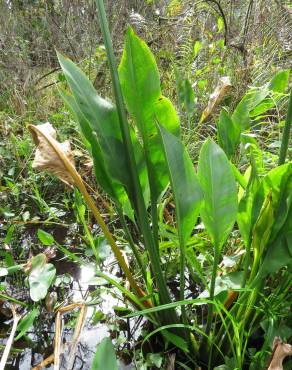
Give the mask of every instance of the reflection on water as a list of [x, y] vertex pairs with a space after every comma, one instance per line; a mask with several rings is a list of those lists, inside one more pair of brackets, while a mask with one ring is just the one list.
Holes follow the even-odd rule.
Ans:
[[[74, 370], [90, 370], [97, 345], [105, 337], [110, 335], [109, 327], [107, 323], [98, 323], [93, 326], [91, 318], [97, 308], [105, 315], [109, 315], [114, 320], [113, 316], [114, 312], [113, 307], [119, 305], [121, 307], [122, 303], [118, 298], [114, 298], [112, 294], [113, 289], [105, 289], [101, 288], [98, 298], [98, 304], [89, 306], [87, 312], [86, 323], [81, 333], [80, 339], [74, 365]], [[29, 370], [38, 363], [51, 354], [53, 350], [54, 326], [54, 314], [47, 315], [48, 323], [42, 323], [43, 325], [40, 331], [38, 327], [34, 328], [28, 333], [29, 343], [23, 342], [24, 347], [32, 347], [30, 348], [25, 348], [18, 356], [12, 357], [5, 368], [5, 370]], [[71, 295], [70, 302], [78, 302], [87, 298], [92, 285], [94, 290], [95, 266], [88, 264], [79, 267], [70, 286], [67, 294]], [[63, 352], [60, 370], [66, 370], [66, 356], [68, 353], [68, 347], [72, 339], [73, 329], [69, 328], [65, 325], [63, 332]], [[120, 363], [119, 370], [127, 370], [134, 369], [134, 367]], [[53, 364], [45, 368], [53, 370]], [[123, 335], [122, 333], [118, 333], [118, 337]], [[69, 316], [67, 315], [63, 324]], [[5, 340], [0, 343], [5, 344]]]

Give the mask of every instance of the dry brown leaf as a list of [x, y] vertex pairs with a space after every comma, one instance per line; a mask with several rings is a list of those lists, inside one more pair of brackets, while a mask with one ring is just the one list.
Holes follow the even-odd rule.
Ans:
[[273, 347], [273, 353], [271, 361], [268, 370], [283, 370], [283, 366], [282, 364], [284, 359], [288, 356], [292, 356], [292, 345], [283, 342], [280, 337], [276, 337], [274, 338]]
[[229, 92], [232, 88], [233, 87], [228, 76], [225, 76], [220, 78], [217, 86], [215, 90], [210, 96], [209, 101], [207, 106], [203, 112], [201, 117], [200, 122], [201, 123], [207, 119], [213, 112], [214, 110], [220, 103], [223, 99]]
[[71, 164], [74, 167], [74, 160], [69, 141], [67, 139], [64, 143], [59, 143], [56, 139], [56, 132], [52, 125], [48, 122], [39, 126], [30, 125], [29, 129], [32, 135], [34, 141], [37, 147], [34, 160], [32, 164], [32, 168], [39, 170], [44, 170], [56, 176], [67, 185], [72, 188], [74, 181], [70, 173], [66, 167], [58, 154], [54, 148], [49, 142], [53, 142], [54, 146], [58, 148]]

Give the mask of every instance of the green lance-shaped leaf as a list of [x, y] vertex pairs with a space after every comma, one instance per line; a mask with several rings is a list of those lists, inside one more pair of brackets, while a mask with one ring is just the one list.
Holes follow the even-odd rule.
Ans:
[[202, 194], [195, 170], [192, 162], [180, 139], [170, 133], [161, 126], [159, 126], [160, 133], [162, 138], [163, 146], [169, 172], [171, 185], [173, 192], [176, 209], [177, 223], [180, 241], [184, 245], [185, 245], [192, 231], [197, 219], [202, 198]]
[[15, 341], [19, 340], [32, 326], [36, 317], [39, 315], [39, 310], [36, 308], [35, 308], [30, 312], [29, 312], [22, 318], [17, 327], [17, 331], [19, 331], [19, 333], [15, 339]]
[[221, 110], [219, 121], [217, 125], [218, 131], [218, 140], [220, 145], [225, 152], [228, 158], [234, 155], [237, 147], [240, 141], [240, 132], [241, 134], [240, 126], [235, 124], [232, 119], [225, 110]]
[[83, 140], [93, 160], [95, 177], [97, 182], [109, 196], [123, 208], [125, 213], [131, 216], [127, 211], [131, 208], [127, 194], [122, 184], [110, 175], [100, 144], [95, 133], [92, 129], [89, 123], [84, 116], [78, 106], [73, 96], [68, 94], [63, 91], [60, 91], [60, 94], [64, 101], [67, 105], [74, 115], [79, 125], [80, 130], [83, 137]]
[[246, 189], [245, 190], [244, 194], [239, 203], [238, 209], [237, 220], [240, 232], [246, 246], [247, 247], [250, 245], [251, 231], [254, 225], [254, 222], [259, 214], [253, 215], [257, 210], [255, 206], [255, 197], [257, 193], [261, 183], [257, 175], [254, 167], [252, 167], [250, 178]]
[[104, 338], [98, 346], [94, 357], [91, 369], [94, 370], [116, 370], [118, 369], [116, 356], [115, 353], [114, 348], [110, 339], [108, 338]]
[[[121, 132], [116, 108], [113, 104], [99, 96], [91, 83], [83, 72], [71, 61], [60, 54], [58, 54], [59, 61], [71, 90], [76, 104], [72, 100], [69, 102], [71, 106], [78, 118], [80, 126], [83, 127], [83, 134], [89, 142], [94, 143], [94, 139], [89, 136], [89, 126], [98, 140], [99, 145], [93, 154], [95, 153], [99, 159], [103, 159], [104, 166], [107, 170], [110, 177], [125, 187], [130, 199], [133, 192], [132, 183], [129, 174], [126, 153]], [[148, 183], [146, 168], [144, 163], [142, 149], [132, 129], [131, 136], [134, 148], [134, 153], [141, 186], [144, 186], [144, 194], [146, 199], [148, 193], [147, 189]]]
[[161, 94], [160, 79], [158, 69], [154, 57], [145, 42], [138, 37], [130, 27], [127, 32], [124, 51], [119, 69], [119, 75], [124, 98], [129, 111], [133, 117], [141, 134], [144, 145], [148, 170], [152, 198], [156, 199], [164, 189], [169, 180], [167, 167], [163, 153], [160, 137], [156, 126], [156, 122], [175, 135], [179, 135], [179, 122], [178, 117], [174, 108], [170, 101]]
[[224, 243], [234, 224], [237, 212], [237, 191], [236, 184], [232, 170], [226, 155], [220, 147], [209, 138], [204, 144], [200, 153], [198, 168], [198, 175], [204, 198], [200, 213], [204, 224], [216, 248], [220, 249]]
[[[176, 209], [176, 218], [179, 238], [180, 252], [180, 300], [184, 299], [185, 284], [186, 252], [185, 247], [195, 224], [197, 219], [202, 198], [202, 195], [197, 177], [191, 160], [180, 139], [169, 132], [160, 125], [159, 129], [163, 144], [163, 147], [168, 168], [173, 195]], [[183, 306], [182, 311], [183, 322], [187, 322], [185, 310]]]

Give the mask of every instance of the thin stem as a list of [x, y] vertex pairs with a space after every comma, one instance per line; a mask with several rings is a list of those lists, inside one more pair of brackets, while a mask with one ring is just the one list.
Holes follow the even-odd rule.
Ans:
[[117, 212], [120, 219], [121, 223], [126, 235], [126, 238], [133, 253], [138, 264], [140, 268], [145, 281], [146, 281], [146, 270], [142, 260], [141, 254], [140, 253], [134, 242], [128, 226], [125, 219], [123, 212], [120, 208], [117, 208]]
[[[219, 262], [220, 254], [219, 249], [216, 245], [215, 247], [215, 251], [213, 265], [212, 275], [211, 279], [210, 292], [210, 299], [212, 302], [214, 298], [215, 286], [216, 276]], [[209, 335], [210, 333], [213, 316], [213, 314], [214, 308], [212, 303], [211, 302], [208, 306], [208, 312], [206, 328], [206, 335]]]
[[[180, 300], [182, 301], [184, 300], [185, 282], [185, 275], [186, 263], [185, 248], [185, 244], [182, 242], [180, 242]], [[182, 306], [181, 311], [182, 309], [182, 320], [184, 324], [187, 324], [187, 319], [185, 306]]]
[[16, 310], [14, 306], [13, 307], [12, 305], [11, 310], [13, 314], [13, 324], [11, 332], [6, 344], [5, 349], [2, 356], [0, 364], [0, 370], [4, 370], [13, 342], [17, 327], [18, 323], [21, 318], [21, 316], [17, 314]]
[[[137, 294], [141, 298], [146, 295], [138, 285], [133, 276], [118, 246], [117, 246], [113, 236], [107, 227], [99, 211], [96, 206], [94, 201], [87, 191], [86, 187], [81, 177], [73, 165], [64, 154], [58, 145], [58, 142], [52, 137], [44, 134], [37, 126], [29, 125], [29, 129], [35, 133], [42, 136], [53, 149], [60, 159], [65, 167], [72, 177], [74, 184], [79, 190], [83, 196], [87, 204], [94, 216], [105, 236], [109, 243], [116, 258], [128, 280], [132, 288]], [[150, 302], [146, 301], [144, 304], [149, 306]]]
[[[105, 11], [103, 0], [96, 0], [100, 23], [108, 59], [112, 80], [113, 88], [122, 135], [127, 157], [127, 161], [129, 165], [129, 171], [132, 182], [132, 188], [127, 190], [133, 193], [134, 201], [134, 206], [136, 210], [138, 221], [142, 232], [145, 245], [149, 253], [151, 264], [153, 268], [154, 277], [158, 287], [162, 305], [172, 302], [170, 296], [163, 273], [158, 252], [156, 247], [148, 220], [148, 215], [145, 205], [142, 191], [138, 176], [134, 153], [127, 119], [125, 107], [120, 84], [117, 69], [116, 60], [114, 55], [112, 43]], [[170, 320], [177, 322], [175, 312], [173, 309]]]
[[292, 89], [291, 89], [289, 101], [288, 110], [286, 118], [285, 125], [283, 133], [281, 146], [278, 164], [281, 165], [285, 163], [288, 148], [290, 133], [292, 118]]

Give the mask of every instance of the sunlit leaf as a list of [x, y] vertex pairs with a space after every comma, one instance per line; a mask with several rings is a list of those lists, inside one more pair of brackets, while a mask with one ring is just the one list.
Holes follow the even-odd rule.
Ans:
[[36, 302], [40, 300], [45, 298], [48, 290], [52, 283], [56, 275], [56, 271], [55, 267], [51, 264], [46, 264], [46, 256], [43, 254], [39, 254], [31, 259], [31, 267], [28, 280], [29, 282], [31, 299]]
[[50, 234], [41, 229], [38, 229], [37, 234], [38, 237], [42, 244], [48, 246], [52, 245], [55, 242], [54, 237]]
[[194, 168], [193, 164], [188, 154], [180, 140], [160, 126], [159, 128], [163, 143], [167, 163], [169, 171], [171, 185], [174, 197], [176, 208], [177, 221], [180, 238], [184, 246], [188, 239], [196, 222], [202, 198], [202, 195], [200, 187]]
[[169, 100], [161, 95], [160, 80], [158, 69], [153, 55], [144, 41], [137, 36], [131, 28], [129, 28], [126, 35], [125, 47], [119, 69], [120, 82], [127, 107], [133, 117], [142, 137], [143, 142], [148, 163], [148, 170], [152, 196], [156, 199], [164, 189], [169, 180], [167, 167], [165, 161], [161, 144], [161, 140], [157, 132], [156, 122], [175, 135], [179, 135], [179, 120], [174, 108]]
[[214, 244], [217, 248], [221, 248], [232, 228], [236, 219], [237, 207], [237, 189], [232, 169], [226, 156], [222, 149], [209, 138], [204, 144], [200, 153], [198, 168], [198, 177], [203, 193], [204, 198], [200, 212], [203, 222]]

